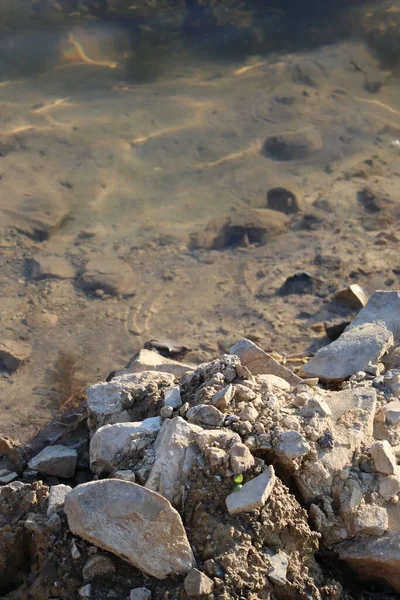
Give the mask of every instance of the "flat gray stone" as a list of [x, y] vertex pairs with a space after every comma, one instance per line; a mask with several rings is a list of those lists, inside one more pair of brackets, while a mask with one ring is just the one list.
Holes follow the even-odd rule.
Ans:
[[1, 470], [0, 473], [0, 485], [7, 485], [14, 481], [14, 480], [18, 478], [18, 474], [15, 472], [11, 472], [7, 470]]
[[55, 445], [53, 446], [48, 446], [37, 455], [30, 460], [28, 464], [29, 468], [37, 471], [43, 474], [64, 478], [69, 478], [74, 475], [77, 461], [77, 452], [75, 449], [60, 445]]
[[129, 600], [151, 600], [152, 596], [152, 595], [151, 591], [144, 587], [138, 587], [140, 588], [135, 588], [131, 590], [129, 598]]
[[90, 466], [92, 471], [97, 474], [107, 473], [112, 472], [118, 463], [118, 454], [120, 459], [124, 453], [128, 454], [130, 450], [132, 436], [138, 433], [149, 434], [157, 433], [161, 427], [161, 417], [152, 417], [140, 422], [111, 424], [99, 428], [93, 436], [90, 443]]
[[235, 514], [243, 512], [248, 512], [263, 507], [271, 493], [275, 484], [275, 473], [273, 467], [269, 466], [263, 473], [248, 482], [238, 491], [232, 492], [226, 499], [226, 504], [230, 514]]
[[357, 533], [366, 535], [381, 536], [388, 528], [388, 517], [387, 510], [383, 507], [372, 505], [364, 505], [359, 507], [355, 516], [354, 525]]
[[174, 410], [179, 409], [182, 405], [180, 390], [179, 386], [172, 386], [165, 389], [164, 394], [164, 407], [170, 407], [174, 409]]
[[287, 582], [287, 578], [286, 578], [289, 561], [288, 557], [286, 553], [282, 551], [278, 551], [277, 553], [269, 557], [271, 563], [272, 569], [268, 574], [268, 578], [277, 585], [285, 585]]
[[31, 355], [32, 351], [32, 347], [26, 342], [4, 339], [0, 341], [0, 361], [9, 372], [12, 372], [18, 369]]
[[187, 419], [191, 422], [198, 424], [206, 425], [211, 426], [217, 426], [221, 425], [225, 418], [223, 413], [214, 406], [210, 405], [200, 404], [196, 406], [189, 409], [186, 414]]
[[292, 460], [305, 455], [311, 450], [310, 446], [301, 434], [294, 430], [289, 430], [280, 434], [278, 442], [275, 449], [276, 453], [279, 457], [288, 460]]
[[228, 352], [239, 357], [242, 365], [248, 368], [252, 375], [269, 374], [275, 375], [283, 379], [293, 386], [301, 382], [301, 378], [279, 363], [250, 340], [243, 338], [232, 346]]
[[116, 372], [116, 376], [132, 373], [140, 373], [146, 371], [153, 371], [169, 373], [179, 378], [187, 373], [196, 369], [195, 365], [186, 364], [163, 356], [157, 352], [147, 349], [141, 349], [137, 355], [129, 362], [125, 369]]
[[179, 514], [164, 497], [144, 487], [117, 479], [106, 479], [79, 485], [67, 496], [65, 506], [69, 527], [73, 534], [126, 560], [137, 568], [154, 577], [161, 579], [173, 574], [186, 574], [194, 565], [194, 558]]
[[301, 368], [301, 375], [307, 377], [318, 377], [324, 381], [342, 381], [359, 371], [363, 371], [375, 375], [379, 374], [378, 364], [383, 355], [400, 342], [400, 291], [377, 291], [370, 298], [366, 306], [360, 312], [339, 338], [328, 346], [320, 349], [310, 361]]

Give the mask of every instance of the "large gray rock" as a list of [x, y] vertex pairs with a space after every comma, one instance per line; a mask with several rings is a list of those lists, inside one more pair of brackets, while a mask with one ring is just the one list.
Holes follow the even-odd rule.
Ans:
[[384, 354], [400, 342], [400, 291], [377, 291], [371, 297], [366, 305], [338, 339], [328, 346], [321, 349], [314, 356], [301, 370], [301, 374], [306, 377], [317, 377], [325, 381], [334, 380], [338, 381], [343, 380], [359, 371], [363, 371], [375, 375], [379, 373], [378, 364]]
[[182, 487], [186, 482], [192, 468], [199, 459], [200, 453], [196, 443], [196, 435], [201, 433], [202, 429], [196, 425], [188, 423], [180, 417], [165, 421], [155, 443], [155, 460], [146, 483], [146, 488], [156, 491], [165, 497], [172, 503], [177, 506], [181, 505]]
[[28, 465], [30, 469], [38, 471], [43, 474], [64, 478], [69, 478], [74, 475], [77, 461], [77, 450], [61, 445], [55, 445], [47, 447], [29, 461]]
[[118, 455], [120, 460], [122, 454], [130, 453], [132, 436], [138, 433], [149, 434], [157, 433], [161, 427], [161, 417], [152, 417], [140, 422], [111, 424], [99, 428], [93, 436], [90, 443], [90, 466], [92, 471], [97, 474], [101, 474], [105, 472], [112, 472], [118, 464]]
[[[160, 391], [160, 399], [163, 388], [170, 386], [174, 383], [174, 376], [168, 373], [162, 373], [154, 371], [146, 371], [144, 372], [121, 375], [108, 382], [103, 382], [90, 386], [87, 390], [87, 400], [89, 412], [89, 426], [93, 430], [108, 424], [138, 421], [138, 418], [132, 418], [132, 412], [135, 417], [139, 408], [143, 408], [142, 412], [147, 415], [155, 396], [155, 385]], [[135, 401], [137, 396], [140, 404], [137, 408]], [[147, 394], [151, 399], [148, 404], [146, 400]]]
[[134, 566], [151, 576], [162, 579], [172, 574], [186, 574], [194, 565], [194, 558], [179, 514], [163, 496], [136, 484], [116, 479], [107, 479], [87, 483], [76, 487], [66, 498], [65, 507], [69, 526], [73, 534], [126, 560]]
[[285, 380], [292, 385], [296, 385], [301, 382], [301, 378], [279, 363], [255, 344], [246, 338], [243, 338], [232, 346], [229, 351], [230, 353], [239, 357], [242, 365], [248, 368], [252, 375], [267, 374], [275, 375]]

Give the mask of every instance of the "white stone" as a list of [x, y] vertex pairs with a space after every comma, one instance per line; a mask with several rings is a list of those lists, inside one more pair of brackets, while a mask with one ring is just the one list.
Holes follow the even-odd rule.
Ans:
[[196, 434], [196, 442], [204, 455], [210, 447], [215, 446], [227, 450], [231, 446], [237, 442], [241, 443], [241, 439], [238, 433], [231, 431], [227, 429], [205, 430], [198, 428], [199, 430]]
[[51, 486], [48, 501], [47, 516], [49, 517], [60, 509], [64, 506], [65, 496], [73, 489], [67, 485], [60, 484], [55, 486]]
[[194, 567], [188, 574], [185, 578], [184, 583], [184, 588], [187, 596], [191, 597], [195, 597], [208, 595], [212, 593], [214, 586], [214, 582], [206, 575]]
[[365, 505], [358, 508], [354, 521], [356, 532], [367, 535], [381, 536], [388, 528], [388, 516], [387, 511], [385, 508], [373, 505]]
[[135, 588], [131, 590], [129, 598], [129, 600], [151, 600], [152, 596], [152, 595], [151, 591], [144, 587], [138, 587], [140, 588]]
[[28, 465], [30, 469], [38, 471], [43, 474], [64, 478], [69, 478], [74, 475], [77, 461], [77, 450], [61, 445], [55, 445], [53, 446], [49, 446], [44, 449], [37, 455], [29, 461]]
[[269, 466], [263, 473], [244, 484], [241, 489], [230, 494], [226, 499], [226, 504], [230, 514], [235, 514], [243, 512], [248, 512], [263, 507], [271, 493], [275, 483], [275, 475], [273, 467]]
[[288, 557], [286, 553], [282, 551], [278, 551], [275, 555], [268, 557], [271, 563], [272, 569], [268, 574], [268, 578], [276, 585], [283, 585], [287, 583], [287, 578], [286, 578], [289, 561]]
[[328, 404], [322, 399], [314, 397], [308, 400], [301, 410], [300, 412], [300, 416], [308, 418], [316, 416], [323, 417], [327, 417], [332, 415], [332, 412]]
[[164, 389], [164, 407], [170, 407], [175, 410], [180, 408], [182, 405], [180, 390], [179, 386], [172, 386]]
[[179, 514], [163, 496], [136, 484], [116, 479], [106, 479], [86, 483], [78, 486], [67, 495], [65, 509], [70, 530], [74, 535], [78, 535], [88, 542], [115, 554], [131, 563], [135, 567], [156, 578], [162, 579], [172, 574], [186, 574], [194, 564], [194, 558]]
[[179, 416], [171, 420], [165, 421], [157, 437], [155, 445], [155, 459], [148, 478], [146, 482], [145, 487], [162, 495], [176, 505], [180, 505], [182, 493], [181, 487], [185, 484], [192, 468], [198, 460], [200, 455], [196, 442], [196, 434], [202, 431], [200, 427], [188, 423]]
[[81, 587], [78, 592], [81, 597], [84, 598], [90, 598], [91, 594], [91, 584], [86, 584], [86, 585]]
[[385, 441], [378, 441], [373, 443], [370, 448], [369, 451], [374, 461], [375, 467], [377, 472], [390, 475], [395, 473], [397, 464], [396, 462], [396, 458], [391, 446], [388, 441], [384, 440]]
[[387, 423], [391, 425], [398, 425], [400, 422], [400, 401], [396, 400], [389, 403], [383, 407], [383, 411], [385, 415]]
[[77, 545], [75, 540], [72, 540], [71, 545], [71, 557], [75, 560], [81, 558], [81, 553]]
[[292, 460], [305, 455], [309, 452], [311, 448], [302, 435], [293, 429], [280, 434], [278, 442], [275, 449], [278, 456], [284, 459]]
[[92, 471], [97, 474], [113, 471], [118, 461], [117, 456], [125, 453], [129, 453], [131, 446], [132, 436], [139, 433], [151, 435], [158, 432], [161, 428], [162, 422], [161, 417], [152, 417], [140, 422], [111, 424], [100, 427], [93, 436], [90, 443], [90, 466]]

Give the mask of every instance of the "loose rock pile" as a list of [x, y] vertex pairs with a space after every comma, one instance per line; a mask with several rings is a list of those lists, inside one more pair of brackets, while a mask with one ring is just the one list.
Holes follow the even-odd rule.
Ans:
[[[89, 460], [92, 480], [77, 484], [75, 470], [83, 461], [81, 445], [50, 445], [26, 463], [26, 455], [9, 440], [0, 440], [4, 466], [0, 473], [0, 586], [0, 592], [8, 598], [109, 598], [152, 599], [204, 597], [226, 600], [231, 598], [270, 599], [338, 599], [343, 597], [340, 583], [326, 577], [315, 557], [317, 551], [331, 551], [365, 578], [382, 579], [400, 593], [400, 466], [400, 371], [384, 364], [387, 357], [395, 357], [400, 327], [400, 293], [377, 292], [337, 342], [322, 350], [295, 374], [248, 340], [242, 339], [220, 358], [187, 371], [180, 379], [167, 371], [169, 359], [161, 358], [163, 372], [157, 370], [157, 355], [149, 351], [110, 379], [90, 387], [87, 392], [90, 437]], [[341, 365], [324, 363], [325, 357], [336, 355]], [[319, 380], [331, 382], [330, 388], [319, 386]], [[171, 361], [171, 370], [176, 374], [176, 362]], [[384, 340], [375, 332], [386, 331]]]

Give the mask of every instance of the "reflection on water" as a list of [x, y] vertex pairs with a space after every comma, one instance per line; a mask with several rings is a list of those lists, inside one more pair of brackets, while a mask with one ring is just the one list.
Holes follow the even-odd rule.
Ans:
[[[400, 265], [392, 263], [397, 241], [400, 109], [396, 68], [397, 18], [399, 3], [371, 5], [335, 3], [321, 11], [321, 3], [243, 2], [144, 2], [127, 11], [127, 3], [60, 1], [38, 3], [26, 16], [11, 11], [1, 17], [0, 240], [1, 338], [22, 342], [33, 348], [30, 360], [13, 373], [3, 369], [0, 384], [1, 429], [23, 437], [53, 409], [52, 398], [45, 386], [45, 375], [61, 351], [71, 352], [85, 363], [90, 378], [103, 377], [113, 368], [119, 368], [150, 338], [170, 338], [193, 349], [186, 360], [201, 361], [226, 350], [235, 338], [246, 334], [266, 348], [292, 353], [323, 343], [323, 323], [350, 318], [347, 309], [331, 302], [336, 289], [357, 281], [367, 289], [397, 287]], [[297, 270], [310, 272], [310, 293], [282, 297], [276, 292]], [[360, 192], [372, 199], [373, 212], [359, 202]]]

